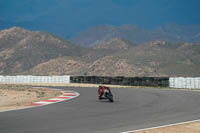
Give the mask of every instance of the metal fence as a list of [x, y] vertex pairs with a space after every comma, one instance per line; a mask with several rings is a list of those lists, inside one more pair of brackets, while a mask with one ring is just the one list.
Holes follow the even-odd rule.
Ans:
[[179, 77], [172, 77], [174, 78], [169, 78], [169, 87], [174, 88], [187, 88], [196, 89], [200, 89], [200, 77], [191, 78], [187, 77], [189, 78]]
[[9, 76], [4, 76], [0, 75], [0, 83], [70, 83], [70, 77], [69, 75], [59, 76], [34, 76], [30, 75], [24, 76], [25, 75]]

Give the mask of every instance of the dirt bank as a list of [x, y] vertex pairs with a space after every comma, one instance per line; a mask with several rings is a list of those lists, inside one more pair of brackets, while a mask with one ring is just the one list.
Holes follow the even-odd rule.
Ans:
[[51, 98], [53, 98], [57, 96], [63, 94], [59, 91], [57, 91], [47, 88], [33, 88], [32, 86], [14, 85], [0, 85], [0, 111], [12, 110], [13, 109], [18, 109], [26, 107], [31, 106], [32, 102], [34, 102], [44, 100]]

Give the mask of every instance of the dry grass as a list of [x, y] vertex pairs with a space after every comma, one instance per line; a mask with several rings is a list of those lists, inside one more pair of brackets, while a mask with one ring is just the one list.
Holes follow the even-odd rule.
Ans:
[[[64, 86], [69, 87], [94, 87], [96, 88], [100, 85], [98, 84], [94, 84], [78, 83], [31, 83], [27, 84], [14, 84], [17, 86], [23, 85], [24, 86], [42, 86], [40, 87], [49, 86], [53, 86], [51, 87], [57, 86], [66, 87]], [[166, 89], [172, 89], [174, 88], [164, 87], [155, 87], [139, 86], [130, 86], [118, 85], [114, 85], [104, 84], [104, 85], [109, 87], [112, 88], [151, 88]]]

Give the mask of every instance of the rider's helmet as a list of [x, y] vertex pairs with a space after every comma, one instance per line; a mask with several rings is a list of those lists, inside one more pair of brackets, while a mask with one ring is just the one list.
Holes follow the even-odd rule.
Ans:
[[103, 86], [100, 82], [99, 87], [99, 88]]

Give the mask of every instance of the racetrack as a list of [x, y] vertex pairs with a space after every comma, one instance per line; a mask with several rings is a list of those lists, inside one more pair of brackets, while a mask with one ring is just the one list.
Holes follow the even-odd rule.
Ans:
[[116, 133], [124, 131], [145, 128], [157, 126], [191, 120], [200, 119], [200, 92], [190, 91], [176, 90], [164, 89], [166, 90], [157, 89], [153, 89], [145, 88], [147, 89], [119, 88], [110, 88], [114, 96], [114, 104], [106, 101], [99, 102], [97, 98], [97, 88], [80, 88], [66, 87], [63, 89], [69, 90], [73, 90], [79, 92], [80, 96], [76, 98], [66, 101], [46, 106], [14, 111], [4, 112], [0, 112], [0, 133], [70, 133]]

